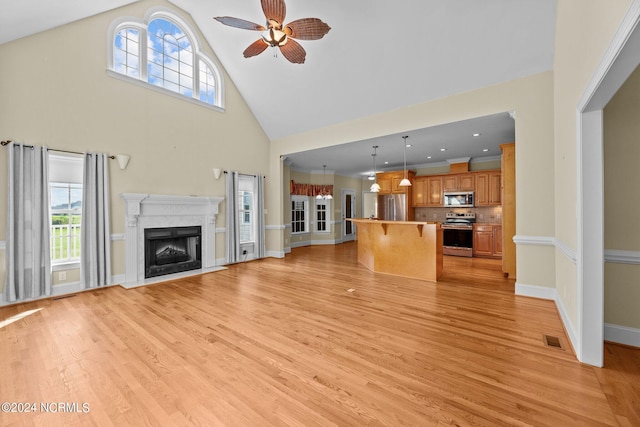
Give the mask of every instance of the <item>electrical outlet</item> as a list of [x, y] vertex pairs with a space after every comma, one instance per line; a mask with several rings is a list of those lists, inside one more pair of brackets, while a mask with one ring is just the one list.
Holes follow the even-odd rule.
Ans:
[[58, 278], [61, 282], [62, 281], [66, 280], [66, 271], [60, 271], [58, 274]]
[[242, 255], [246, 255], [247, 254], [247, 250], [245, 249], [243, 249], [242, 254]]

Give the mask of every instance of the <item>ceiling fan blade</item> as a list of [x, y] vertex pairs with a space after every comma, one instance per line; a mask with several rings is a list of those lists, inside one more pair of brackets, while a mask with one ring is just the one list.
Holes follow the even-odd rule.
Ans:
[[303, 40], [316, 40], [321, 38], [328, 33], [331, 27], [318, 18], [302, 18], [304, 19], [299, 19], [286, 24], [283, 31], [291, 37]]
[[302, 64], [305, 62], [306, 52], [302, 46], [293, 39], [289, 38], [286, 44], [279, 47], [281, 52], [286, 59], [293, 63]]
[[267, 29], [263, 26], [246, 20], [227, 16], [222, 17], [214, 17], [214, 19], [222, 23], [222, 24], [237, 28], [258, 31], [264, 31]]
[[281, 26], [284, 21], [286, 14], [286, 6], [284, 0], [261, 0], [261, 3], [263, 11], [267, 20], [276, 20]]
[[245, 49], [243, 53], [244, 57], [247, 58], [255, 56], [263, 52], [268, 46], [262, 39], [258, 39]]

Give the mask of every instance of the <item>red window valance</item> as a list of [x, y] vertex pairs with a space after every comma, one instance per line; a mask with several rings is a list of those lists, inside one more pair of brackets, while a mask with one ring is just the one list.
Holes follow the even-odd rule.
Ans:
[[290, 182], [290, 195], [298, 195], [311, 196], [324, 195], [329, 194], [333, 196], [333, 185], [320, 185], [316, 184], [296, 183], [292, 180]]

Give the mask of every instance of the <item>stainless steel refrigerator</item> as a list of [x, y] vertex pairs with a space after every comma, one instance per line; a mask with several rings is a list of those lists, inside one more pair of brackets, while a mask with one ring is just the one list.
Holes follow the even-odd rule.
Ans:
[[399, 221], [407, 221], [407, 211], [406, 194], [386, 194], [384, 195], [378, 195], [377, 202], [377, 216], [379, 219]]

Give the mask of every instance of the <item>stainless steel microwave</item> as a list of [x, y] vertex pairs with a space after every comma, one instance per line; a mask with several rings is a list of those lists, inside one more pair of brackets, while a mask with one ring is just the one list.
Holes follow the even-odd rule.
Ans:
[[454, 192], [443, 192], [443, 205], [446, 207], [474, 207], [474, 192], [470, 191], [458, 191]]

